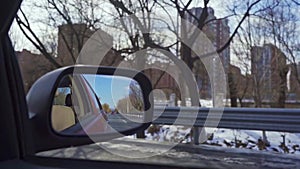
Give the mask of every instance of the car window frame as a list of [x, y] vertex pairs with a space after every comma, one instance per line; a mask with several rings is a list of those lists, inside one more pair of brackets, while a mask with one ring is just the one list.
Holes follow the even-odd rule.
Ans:
[[[14, 52], [10, 41], [8, 36], [6, 32], [1, 29], [1, 56], [0, 60], [5, 62], [5, 67], [2, 69], [6, 71], [6, 76], [0, 77], [9, 85], [4, 89], [8, 89], [8, 93], [2, 95], [7, 99], [12, 101], [13, 105], [10, 104], [6, 105], [8, 111], [1, 109], [1, 113], [5, 111], [5, 114], [13, 118], [15, 122], [9, 125], [16, 124], [16, 129], [15, 134], [17, 137], [14, 136], [6, 138], [10, 140], [16, 139], [11, 145], [15, 144], [16, 141], [18, 143], [14, 146], [16, 150], [11, 154], [13, 158], [21, 159], [31, 163], [43, 166], [63, 167], [68, 168], [80, 168], [84, 166], [92, 168], [102, 167], [125, 168], [136, 168], [140, 167], [151, 168], [163, 168], [167, 166], [148, 164], [143, 164], [115, 162], [101, 161], [78, 160], [76, 159], [60, 159], [48, 157], [46, 158], [40, 157], [36, 157], [34, 153], [31, 152], [32, 144], [31, 146], [30, 141], [35, 138], [28, 139], [30, 137], [25, 135], [31, 135], [30, 125], [26, 119], [28, 119], [27, 112], [28, 114], [24, 90], [20, 71], [17, 63], [16, 56]], [[8, 48], [4, 50], [5, 46]], [[172, 167], [175, 168], [181, 168], [179, 167]]]

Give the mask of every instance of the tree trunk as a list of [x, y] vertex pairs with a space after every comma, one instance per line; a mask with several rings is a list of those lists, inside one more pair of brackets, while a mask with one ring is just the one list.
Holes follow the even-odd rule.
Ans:
[[286, 95], [287, 81], [286, 77], [288, 70], [284, 69], [279, 73], [280, 75], [280, 83], [279, 92], [278, 90], [279, 94], [278, 99], [276, 105], [279, 108], [283, 108], [285, 107]]
[[230, 95], [231, 107], [237, 107], [237, 86], [235, 80], [234, 82], [234, 77], [233, 73], [230, 72], [228, 75], [229, 92]]
[[246, 106], [243, 101], [243, 98], [237, 98], [239, 99], [240, 107], [246, 107]]

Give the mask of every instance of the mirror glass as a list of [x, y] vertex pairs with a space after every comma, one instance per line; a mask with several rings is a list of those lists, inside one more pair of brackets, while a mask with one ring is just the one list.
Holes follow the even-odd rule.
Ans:
[[142, 125], [144, 121], [144, 105], [143, 94], [140, 85], [136, 80], [127, 77], [108, 75], [74, 74], [63, 77], [58, 86], [55, 95], [52, 108], [51, 117], [52, 128], [57, 132], [61, 134], [72, 135], [80, 135], [124, 132], [138, 127]]

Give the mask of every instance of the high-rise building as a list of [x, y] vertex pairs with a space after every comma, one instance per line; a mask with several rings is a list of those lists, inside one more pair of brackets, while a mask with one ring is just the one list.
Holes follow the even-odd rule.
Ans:
[[[76, 63], [84, 64], [108, 66], [115, 66], [119, 64], [123, 59], [120, 53], [116, 52], [110, 49], [113, 45], [113, 37], [107, 33], [99, 29], [95, 30], [90, 29], [86, 24], [66, 24], [58, 27], [58, 37], [57, 60], [60, 64], [65, 66], [68, 65], [72, 65]], [[77, 60], [80, 53], [84, 49], [84, 54]], [[93, 36], [92, 40], [90, 41], [88, 45], [85, 45], [92, 36]]]
[[299, 101], [300, 99], [300, 62], [297, 63], [289, 64], [288, 67], [289, 70], [287, 74], [287, 87], [288, 93], [287, 100], [295, 100]]
[[280, 96], [281, 92], [287, 88], [287, 83], [286, 78], [287, 68], [286, 57], [282, 51], [272, 44], [265, 44], [262, 46], [255, 46], [251, 48], [251, 72], [253, 79], [254, 85], [253, 85], [256, 95], [259, 94], [259, 99], [263, 101], [276, 102]]
[[[202, 31], [210, 41], [215, 49], [215, 51], [208, 51], [212, 49], [211, 45], [207, 46], [204, 42], [199, 48], [203, 48], [204, 52], [202, 53], [204, 54], [212, 52], [216, 52], [217, 49], [220, 49], [228, 40], [230, 36], [230, 28], [228, 24], [228, 19], [219, 19], [215, 16], [213, 8], [207, 7], [208, 15], [206, 19], [205, 24]], [[218, 72], [219, 68], [215, 69], [216, 65], [205, 65], [200, 61], [202, 63], [194, 63], [194, 65], [197, 64], [196, 68], [198, 71], [192, 70], [196, 73], [196, 78], [200, 92], [200, 98], [211, 98], [213, 93], [213, 89], [217, 86], [211, 86], [211, 81], [213, 77], [209, 77], [207, 68], [208, 70], [210, 66], [211, 68], [210, 72], [214, 72], [215, 75], [218, 75], [222, 72]], [[196, 26], [198, 25], [198, 21], [200, 18], [204, 8], [198, 7], [189, 9], [189, 13], [186, 14], [185, 19]], [[219, 55], [220, 60], [223, 66], [225, 74], [227, 75], [230, 65], [230, 48], [229, 46], [223, 50]], [[194, 30], [187, 27], [187, 35], [185, 36], [190, 36]], [[186, 22], [182, 22], [183, 25]], [[192, 51], [192, 55], [196, 55], [193, 53]], [[190, 38], [192, 37], [187, 37]]]
[[[220, 49], [228, 40], [230, 36], [230, 28], [228, 24], [228, 19], [217, 19], [214, 13], [214, 9], [210, 7], [207, 8], [208, 12], [208, 16], [205, 21], [206, 23], [202, 30], [206, 35], [208, 39], [209, 39], [216, 49]], [[229, 68], [230, 62], [230, 47], [228, 47], [222, 51], [219, 55], [225, 70], [227, 72]], [[200, 18], [201, 14], [202, 14], [203, 8], [199, 7], [195, 7], [197, 8], [192, 8], [188, 11], [195, 16], [193, 16], [189, 14], [188, 13], [186, 18], [188, 21], [196, 25], [197, 23], [197, 19], [196, 21], [195, 17]]]
[[58, 62], [63, 65], [71, 65], [75, 64], [76, 61], [79, 53], [84, 45], [84, 44], [88, 39], [95, 31], [90, 30], [87, 26], [86, 24], [76, 24], [68, 25], [70, 24], [66, 24], [58, 26], [58, 33], [57, 58]]

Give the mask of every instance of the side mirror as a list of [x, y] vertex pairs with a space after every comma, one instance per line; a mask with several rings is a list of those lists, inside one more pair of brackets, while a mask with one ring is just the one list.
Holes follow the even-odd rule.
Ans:
[[82, 66], [71, 66], [58, 69], [47, 74], [37, 80], [28, 93], [27, 98], [29, 113], [29, 119], [31, 124], [35, 142], [35, 152], [55, 148], [87, 144], [98, 141], [105, 141], [110, 139], [133, 134], [146, 129], [151, 123], [153, 116], [153, 100], [151, 84], [149, 80], [143, 73], [131, 70], [106, 67]]

